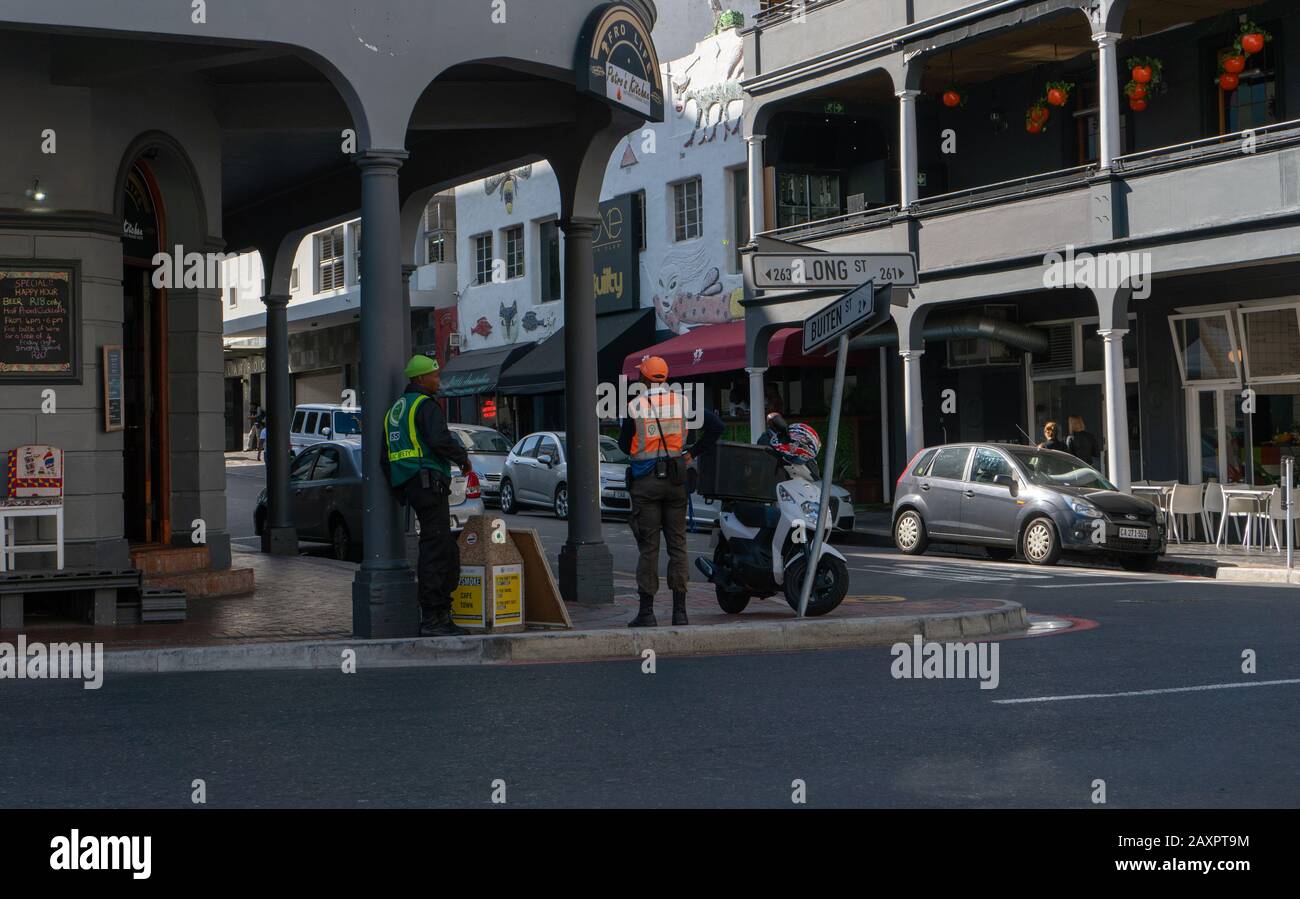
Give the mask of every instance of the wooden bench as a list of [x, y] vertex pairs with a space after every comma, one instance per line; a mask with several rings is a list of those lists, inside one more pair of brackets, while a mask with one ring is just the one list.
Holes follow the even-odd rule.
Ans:
[[138, 591], [141, 586], [141, 573], [134, 569], [93, 569], [66, 569], [55, 571], [25, 571], [0, 573], [0, 629], [21, 629], [23, 625], [25, 596], [32, 594], [86, 591], [93, 592], [93, 611], [92, 618], [94, 626], [111, 626], [117, 624], [117, 594], [120, 589], [129, 588]]

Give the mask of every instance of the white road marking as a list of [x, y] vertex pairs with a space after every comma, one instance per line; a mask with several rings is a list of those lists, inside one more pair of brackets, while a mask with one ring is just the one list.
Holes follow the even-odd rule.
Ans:
[[997, 704], [1022, 704], [1089, 699], [1116, 698], [1136, 696], [1148, 696], [1177, 693], [1198, 692], [1227, 689], [1300, 684], [1300, 678], [1262, 681], [1223, 683], [1183, 687], [1109, 693], [1080, 694], [997, 700], [993, 700]]

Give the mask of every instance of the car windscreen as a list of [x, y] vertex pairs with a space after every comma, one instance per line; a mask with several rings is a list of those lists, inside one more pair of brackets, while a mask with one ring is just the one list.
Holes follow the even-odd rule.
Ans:
[[508, 454], [512, 448], [504, 436], [494, 430], [473, 431], [453, 429], [454, 434], [468, 452], [494, 454]]
[[1115, 486], [1108, 481], [1098, 472], [1080, 460], [1068, 454], [1054, 451], [1013, 450], [1010, 452], [1026, 473], [1031, 483], [1049, 487], [1065, 487], [1087, 489], [1116, 490]]
[[[612, 438], [603, 436], [599, 439], [601, 462], [612, 463], [629, 463], [629, 458], [619, 447], [617, 442]], [[568, 452], [567, 447], [567, 440], [562, 440], [561, 443], [567, 459]]]
[[360, 435], [362, 430], [360, 413], [355, 411], [335, 411], [334, 416], [334, 436], [353, 435]]

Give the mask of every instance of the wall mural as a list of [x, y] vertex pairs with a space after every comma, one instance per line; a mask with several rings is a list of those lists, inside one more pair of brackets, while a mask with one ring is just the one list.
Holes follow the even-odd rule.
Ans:
[[504, 329], [505, 341], [508, 343], [515, 343], [518, 333], [519, 323], [517, 322], [518, 304], [517, 300], [508, 307], [503, 303], [500, 304], [499, 317]]
[[708, 41], [698, 47], [695, 55], [677, 63], [681, 66], [675, 73], [671, 62], [665, 69], [673, 99], [674, 110], [679, 119], [687, 120], [688, 112], [694, 116], [692, 131], [682, 148], [688, 148], [715, 141], [720, 125], [723, 131], [723, 141], [741, 130], [744, 94], [740, 82], [744, 75], [744, 44], [737, 35], [733, 41]]
[[488, 177], [484, 182], [485, 193], [490, 196], [499, 189], [508, 214], [513, 213], [513, 201], [518, 188], [518, 181], [530, 179], [532, 171], [532, 164], [504, 173]]
[[654, 308], [664, 327], [676, 334], [685, 334], [695, 326], [724, 323], [744, 315], [739, 302], [743, 296], [740, 276], [724, 276], [704, 247], [691, 250], [677, 250], [666, 255], [660, 265], [655, 284]]

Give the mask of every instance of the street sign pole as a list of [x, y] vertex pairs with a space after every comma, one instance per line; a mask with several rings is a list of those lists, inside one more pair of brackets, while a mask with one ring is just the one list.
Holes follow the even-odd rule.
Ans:
[[849, 331], [844, 331], [838, 338], [836, 363], [828, 437], [826, 448], [825, 466], [822, 475], [818, 516], [810, 558], [805, 567], [805, 575], [801, 589], [798, 613], [799, 618], [804, 618], [812, 587], [815, 581], [829, 515], [829, 501], [837, 446], [848, 351]]
[[1294, 505], [1293, 501], [1294, 477], [1294, 457], [1288, 456], [1284, 464], [1283, 490], [1282, 499], [1285, 508], [1286, 548], [1286, 565], [1289, 572], [1294, 566]]

